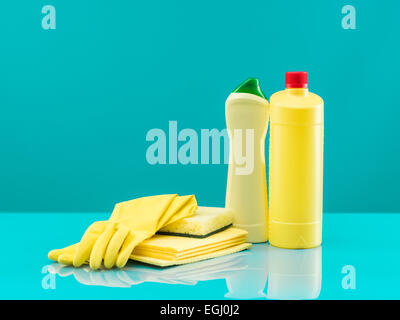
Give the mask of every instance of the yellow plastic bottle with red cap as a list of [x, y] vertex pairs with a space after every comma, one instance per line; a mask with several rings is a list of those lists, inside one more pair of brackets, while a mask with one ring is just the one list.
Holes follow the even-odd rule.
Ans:
[[316, 247], [322, 243], [322, 203], [323, 181], [323, 145], [324, 123], [323, 100], [317, 95], [308, 91], [308, 76], [306, 72], [286, 72], [286, 90], [277, 92], [270, 97], [270, 140], [269, 163], [269, 241], [271, 245], [282, 248], [301, 249]]

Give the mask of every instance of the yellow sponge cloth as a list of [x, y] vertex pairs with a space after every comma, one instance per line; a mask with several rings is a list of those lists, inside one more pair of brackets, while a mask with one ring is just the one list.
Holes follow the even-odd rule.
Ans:
[[160, 266], [166, 266], [189, 263], [220, 256], [244, 250], [252, 245], [245, 242], [247, 232], [241, 229], [231, 227], [227, 229], [206, 238], [199, 239], [165, 235], [156, 235], [151, 238], [144, 241], [135, 248], [130, 258], [139, 261]]
[[192, 216], [178, 220], [164, 227], [158, 231], [158, 234], [163, 234], [184, 236], [196, 238], [204, 238], [229, 227], [232, 223], [232, 210], [227, 208], [209, 207], [199, 207]]

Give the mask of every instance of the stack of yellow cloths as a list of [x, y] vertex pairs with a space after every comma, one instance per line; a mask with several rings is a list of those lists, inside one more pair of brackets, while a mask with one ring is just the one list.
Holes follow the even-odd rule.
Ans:
[[189, 263], [217, 257], [241, 251], [249, 248], [251, 244], [246, 242], [247, 231], [230, 226], [229, 228], [204, 238], [194, 238], [182, 236], [164, 235], [157, 234], [151, 238], [144, 241], [135, 248], [130, 258], [134, 260], [163, 267]]

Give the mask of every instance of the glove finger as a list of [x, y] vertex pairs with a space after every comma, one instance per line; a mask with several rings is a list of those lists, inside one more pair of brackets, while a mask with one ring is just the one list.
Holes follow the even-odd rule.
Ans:
[[96, 241], [105, 229], [107, 225], [107, 221], [100, 221], [92, 224], [86, 231], [81, 240], [77, 246], [74, 256], [73, 260], [73, 264], [75, 267], [79, 267], [83, 264], [89, 261], [89, 258], [93, 247]]
[[73, 254], [65, 253], [63, 254], [61, 254], [58, 258], [58, 262], [64, 265], [69, 265], [67, 266], [73, 265], [73, 260], [74, 256]]
[[128, 233], [128, 234], [120, 251], [117, 258], [115, 265], [119, 268], [123, 268], [126, 264], [132, 251], [135, 246], [136, 242], [134, 241], [135, 237], [132, 233]]
[[109, 242], [114, 233], [115, 229], [115, 223], [110, 223], [106, 228], [104, 231], [98, 238], [94, 245], [90, 255], [90, 260], [89, 264], [91, 269], [93, 270], [97, 270], [100, 266]]
[[63, 249], [53, 249], [55, 250], [51, 250], [48, 254], [48, 258], [56, 262], [58, 262], [58, 257], [63, 253]]
[[57, 249], [51, 250], [48, 254], [48, 258], [54, 261], [58, 262], [58, 259], [60, 255], [67, 253], [71, 253], [75, 252], [77, 244], [75, 244], [61, 249]]
[[126, 264], [133, 250], [136, 246], [138, 244], [150, 236], [152, 235], [150, 233], [150, 235], [146, 233], [141, 234], [137, 233], [134, 235], [131, 233], [129, 233], [126, 238], [124, 243], [118, 255], [118, 257], [115, 265], [119, 268], [123, 268]]
[[129, 232], [129, 228], [123, 225], [121, 225], [115, 233], [109, 243], [107, 247], [106, 252], [104, 258], [104, 266], [109, 269], [113, 267], [116, 261], [119, 252]]

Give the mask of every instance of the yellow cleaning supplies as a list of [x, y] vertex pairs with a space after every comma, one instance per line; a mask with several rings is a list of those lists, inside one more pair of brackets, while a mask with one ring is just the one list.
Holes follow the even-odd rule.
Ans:
[[162, 228], [157, 234], [172, 235], [177, 235], [198, 238], [204, 238], [228, 228], [232, 223], [232, 210], [228, 208], [208, 207], [203, 207], [199, 206], [194, 215], [177, 221]]
[[267, 193], [265, 159], [265, 138], [267, 133], [269, 109], [267, 100], [261, 90], [257, 79], [250, 78], [244, 82], [230, 94], [226, 102], [226, 119], [230, 141], [230, 158], [226, 196], [226, 207], [233, 209], [233, 225], [248, 231], [247, 242], [267, 242]]
[[322, 235], [322, 188], [323, 166], [323, 135], [324, 125], [323, 100], [318, 96], [308, 91], [307, 72], [288, 72], [286, 76], [286, 89], [272, 95], [270, 101], [271, 122], [269, 162], [269, 240], [270, 244], [277, 247], [294, 249], [315, 247], [321, 245]]
[[206, 238], [191, 238], [178, 236], [162, 235], [156, 235], [151, 238], [144, 241], [134, 249], [131, 259], [139, 261], [164, 267], [172, 265], [182, 264], [199, 261], [224, 255], [244, 250], [252, 245], [248, 243], [245, 243], [247, 232], [241, 229], [230, 227], [230, 228], [212, 235]]
[[49, 258], [64, 264], [73, 264], [76, 268], [85, 263], [89, 262], [91, 268], [95, 269], [99, 268], [103, 259], [105, 268], [112, 268], [114, 265], [120, 268], [125, 265], [134, 248], [144, 240], [149, 238], [157, 232], [162, 227], [183, 218], [193, 215], [198, 206], [194, 196], [180, 196], [173, 194], [171, 195], [163, 195], [140, 198], [120, 203], [116, 205], [109, 220], [96, 222], [89, 227], [78, 244], [59, 250], [54, 250], [49, 253]]

